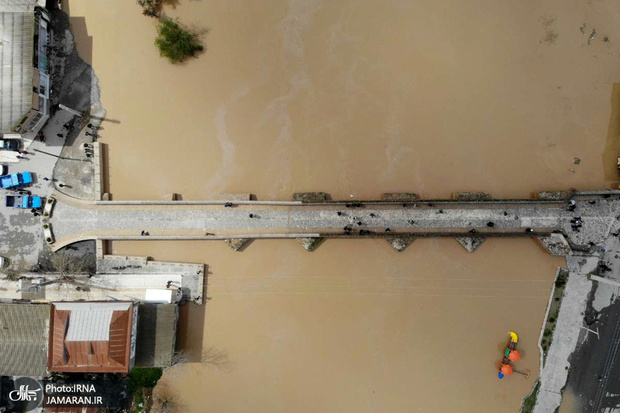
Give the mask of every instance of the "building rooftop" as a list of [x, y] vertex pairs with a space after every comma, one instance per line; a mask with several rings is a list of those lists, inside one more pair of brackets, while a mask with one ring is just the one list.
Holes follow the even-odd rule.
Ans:
[[38, 3], [34, 0], [0, 0], [0, 132], [8, 132], [24, 116], [30, 111], [32, 104], [33, 60], [34, 34], [34, 7]]
[[140, 304], [138, 311], [138, 331], [136, 349], [136, 366], [143, 367], [169, 367], [172, 363], [172, 358], [175, 351], [176, 340], [177, 306], [174, 304]]
[[44, 304], [12, 304], [0, 303], [0, 376], [46, 376], [46, 370], [48, 353], [47, 349], [50, 314], [50, 305]]
[[51, 372], [110, 372], [127, 373], [130, 368], [130, 355], [133, 320], [133, 304], [129, 302], [60, 302], [52, 304], [52, 317], [48, 367]]
[[35, 6], [42, 2], [35, 0], [0, 0], [0, 12], [4, 12], [23, 13], [32, 12]]

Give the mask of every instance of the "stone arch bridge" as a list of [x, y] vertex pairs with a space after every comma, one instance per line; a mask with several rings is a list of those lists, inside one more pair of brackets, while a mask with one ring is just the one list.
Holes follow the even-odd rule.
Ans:
[[[457, 193], [455, 199], [423, 200], [412, 194], [385, 194], [381, 200], [355, 201], [331, 201], [322, 193], [296, 194], [297, 202], [240, 200], [220, 201], [81, 201], [57, 194], [57, 202], [47, 223], [53, 234], [52, 250], [57, 250], [78, 241], [88, 240], [109, 241], [132, 240], [148, 241], [159, 240], [225, 240], [234, 250], [240, 250], [249, 239], [296, 239], [308, 250], [314, 250], [325, 238], [385, 238], [396, 250], [401, 251], [417, 238], [432, 237], [453, 237], [471, 253], [488, 237], [529, 237], [539, 240], [553, 255], [565, 255], [579, 251], [587, 252], [620, 228], [620, 190], [582, 192], [540, 192], [535, 199], [512, 199], [494, 200], [482, 193]], [[577, 218], [582, 226], [575, 231], [574, 224]]]

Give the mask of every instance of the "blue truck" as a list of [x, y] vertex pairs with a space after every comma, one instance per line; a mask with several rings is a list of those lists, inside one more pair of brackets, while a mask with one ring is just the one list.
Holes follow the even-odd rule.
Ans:
[[37, 209], [41, 208], [43, 202], [42, 198], [38, 196], [24, 195], [7, 195], [5, 205], [8, 207], [27, 209]]
[[12, 188], [27, 185], [33, 182], [32, 174], [29, 172], [25, 172], [21, 173], [16, 173], [10, 175], [0, 176], [0, 188]]

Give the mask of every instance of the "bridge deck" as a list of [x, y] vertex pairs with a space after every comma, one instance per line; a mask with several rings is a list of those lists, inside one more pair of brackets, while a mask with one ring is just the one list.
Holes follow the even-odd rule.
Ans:
[[[328, 237], [351, 236], [383, 237], [404, 234], [415, 236], [537, 236], [559, 230], [573, 246], [586, 246], [590, 243], [601, 243], [607, 236], [620, 208], [620, 200], [611, 197], [603, 198], [577, 200], [577, 210], [568, 212], [566, 202], [535, 202], [517, 203], [510, 201], [456, 203], [452, 202], [438, 203], [421, 202], [414, 204], [364, 203], [358, 208], [351, 208], [339, 203], [267, 205], [248, 203], [227, 208], [222, 205], [188, 204], [128, 205], [116, 203], [74, 204], [64, 201], [57, 204], [50, 220], [55, 238], [55, 250], [78, 240], [93, 239], [115, 240], [196, 239]], [[583, 226], [579, 232], [572, 231], [570, 220], [577, 216], [581, 218]], [[150, 236], [142, 236], [141, 231], [147, 231]]]

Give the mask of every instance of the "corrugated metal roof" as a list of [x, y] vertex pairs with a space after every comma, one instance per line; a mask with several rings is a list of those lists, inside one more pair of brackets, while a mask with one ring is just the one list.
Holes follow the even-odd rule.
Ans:
[[172, 358], [175, 351], [176, 341], [177, 306], [174, 304], [141, 304], [138, 309], [138, 328], [136, 348], [136, 366], [143, 367], [169, 367], [172, 362]]
[[0, 305], [0, 375], [13, 376], [46, 376], [48, 334], [49, 328], [50, 306], [45, 304], [36, 305], [30, 304], [4, 304]]
[[69, 326], [65, 341], [109, 341], [110, 325], [113, 313], [113, 310], [73, 310], [70, 317]]
[[99, 310], [124, 311], [128, 310], [131, 304], [130, 302], [54, 302], [55, 310], [63, 311], [86, 310]]
[[29, 12], [34, 12], [34, 7], [38, 4], [37, 0], [0, 0], [0, 12], [20, 12], [24, 13]]
[[[18, 12], [4, 11], [0, 12], [0, 132], [7, 132], [30, 110], [32, 103], [33, 56], [34, 4], [29, 12]], [[25, 6], [22, 1], [0, 0], [0, 10], [10, 10]]]

